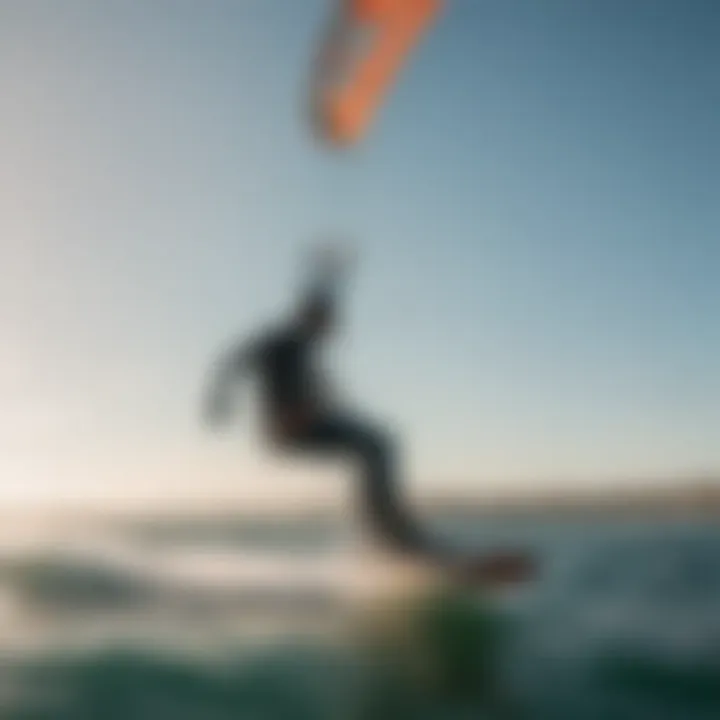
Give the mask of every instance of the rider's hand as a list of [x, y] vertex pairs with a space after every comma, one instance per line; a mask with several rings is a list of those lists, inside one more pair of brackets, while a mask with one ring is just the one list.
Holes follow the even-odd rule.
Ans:
[[356, 263], [356, 254], [352, 246], [347, 242], [340, 240], [334, 240], [324, 242], [315, 246], [312, 250], [312, 262], [316, 272], [329, 277], [345, 277], [351, 270]]

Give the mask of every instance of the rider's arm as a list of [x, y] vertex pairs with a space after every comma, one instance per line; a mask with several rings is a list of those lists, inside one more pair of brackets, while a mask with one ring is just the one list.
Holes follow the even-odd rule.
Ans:
[[233, 393], [236, 383], [250, 372], [262, 351], [260, 342], [253, 340], [236, 346], [220, 358], [212, 372], [209, 386], [206, 393], [204, 411], [205, 418], [211, 425], [218, 425], [228, 420], [233, 408]]
[[343, 252], [341, 248], [327, 247], [316, 249], [313, 255], [310, 270], [310, 275], [305, 297], [308, 302], [320, 302], [334, 308], [342, 287], [347, 279], [349, 268], [349, 259], [347, 252]]

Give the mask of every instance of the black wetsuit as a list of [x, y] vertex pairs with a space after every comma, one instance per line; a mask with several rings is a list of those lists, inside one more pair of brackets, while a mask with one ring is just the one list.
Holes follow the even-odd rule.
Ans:
[[252, 349], [252, 357], [253, 365], [261, 380], [263, 401], [268, 412], [272, 415], [292, 409], [316, 405], [320, 397], [320, 384], [316, 366], [313, 360], [314, 344], [299, 331], [290, 326], [265, 336], [255, 343]]
[[314, 409], [313, 418], [309, 423], [283, 437], [283, 444], [289, 449], [306, 452], [347, 455], [360, 464], [360, 482], [365, 512], [376, 537], [394, 549], [409, 552], [431, 552], [431, 545], [404, 511], [397, 484], [395, 444], [389, 432], [346, 411], [328, 406], [323, 402], [322, 381], [315, 357], [316, 343], [294, 326], [288, 326], [253, 343], [246, 357], [261, 380], [263, 403], [271, 421], [280, 414], [309, 407]]

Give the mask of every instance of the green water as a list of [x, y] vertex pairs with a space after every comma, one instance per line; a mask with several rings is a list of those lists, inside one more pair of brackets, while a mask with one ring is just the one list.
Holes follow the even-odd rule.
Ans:
[[[5, 720], [196, 720], [324, 718], [408, 718], [442, 720], [457, 718], [527, 718], [531, 720], [717, 720], [720, 713], [720, 531], [713, 526], [643, 524], [553, 524], [493, 529], [485, 525], [472, 541], [500, 543], [518, 536], [544, 559], [544, 572], [539, 582], [517, 597], [493, 606], [461, 593], [430, 597], [406, 607], [384, 642], [364, 634], [362, 643], [314, 631], [315, 625], [336, 623], [327, 607], [282, 606], [282, 621], [257, 597], [250, 605], [223, 590], [219, 603], [206, 605], [181, 587], [164, 596], [152, 583], [142, 584], [107, 563], [72, 564], [46, 554], [41, 562], [13, 551], [0, 566], [0, 597], [15, 598], [20, 615], [0, 615], [0, 719]], [[84, 630], [94, 642], [70, 648]], [[267, 634], [250, 632], [264, 623], [272, 631]], [[212, 544], [205, 540], [202, 551], [212, 557]], [[395, 632], [403, 622], [412, 632]]]

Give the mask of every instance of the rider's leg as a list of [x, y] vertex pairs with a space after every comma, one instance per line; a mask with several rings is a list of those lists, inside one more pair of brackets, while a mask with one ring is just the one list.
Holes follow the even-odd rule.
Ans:
[[350, 454], [361, 463], [361, 486], [366, 514], [373, 528], [384, 542], [398, 550], [410, 552], [427, 553], [432, 552], [432, 547], [416, 523], [407, 513], [400, 495], [396, 473], [396, 448], [389, 433], [349, 416], [331, 416], [318, 421], [293, 438], [292, 445], [298, 449], [314, 451]]

